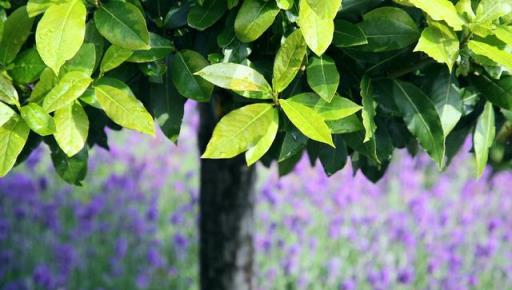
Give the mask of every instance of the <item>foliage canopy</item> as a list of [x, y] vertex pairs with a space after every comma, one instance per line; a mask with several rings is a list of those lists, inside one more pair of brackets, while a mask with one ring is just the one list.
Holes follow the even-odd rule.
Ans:
[[468, 136], [472, 134], [477, 174], [481, 175], [489, 159], [496, 168], [508, 168], [512, 154], [509, 144], [512, 132], [512, 0], [220, 0], [104, 0], [41, 0], [17, 1], [1, 0], [0, 8], [0, 176], [4, 176], [42, 141], [49, 145], [56, 169], [65, 180], [78, 185], [86, 174], [88, 150], [93, 146], [109, 147], [104, 128], [127, 128], [151, 135], [155, 134], [155, 120], [169, 139], [177, 143], [185, 101], [209, 102], [221, 118], [202, 158], [229, 158], [244, 153], [249, 166], [259, 160], [267, 165], [278, 160], [280, 174], [289, 173], [305, 151], [312, 162], [320, 161], [329, 176], [345, 166], [347, 158], [371, 180], [378, 180], [386, 170], [395, 148], [407, 148], [412, 155], [422, 147], [441, 168], [446, 167]]

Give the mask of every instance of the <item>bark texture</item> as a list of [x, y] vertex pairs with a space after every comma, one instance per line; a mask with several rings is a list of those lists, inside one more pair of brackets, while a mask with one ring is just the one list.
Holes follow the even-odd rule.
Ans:
[[[254, 219], [254, 186], [256, 174], [253, 167], [248, 168], [243, 157], [225, 160], [219, 160], [201, 159], [200, 195], [200, 278], [201, 290], [253, 290], [253, 267], [254, 245], [253, 241]], [[200, 112], [199, 145], [200, 152], [203, 152], [218, 120], [210, 103], [201, 103], [199, 108]]]

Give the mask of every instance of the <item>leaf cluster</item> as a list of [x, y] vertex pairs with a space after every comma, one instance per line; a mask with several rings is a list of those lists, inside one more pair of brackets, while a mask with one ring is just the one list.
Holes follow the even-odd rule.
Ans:
[[186, 101], [210, 103], [219, 120], [202, 158], [231, 158], [244, 153], [248, 166], [260, 161], [267, 166], [276, 160], [281, 175], [289, 173], [305, 153], [313, 163], [320, 162], [329, 176], [343, 168], [349, 157], [355, 170], [361, 170], [370, 180], [378, 180], [384, 173], [396, 148], [406, 148], [412, 155], [424, 149], [441, 169], [446, 167], [467, 138], [472, 135], [477, 175], [481, 175], [488, 161], [498, 169], [507, 169], [511, 165], [512, 151], [509, 145], [512, 135], [512, 0], [178, 0], [29, 0], [24, 2], [0, 2], [0, 176], [7, 174], [15, 164], [22, 162], [39, 143], [44, 142], [50, 146], [55, 167], [61, 176], [70, 183], [79, 184], [87, 170], [87, 151], [95, 145], [109, 149], [105, 128], [125, 128], [154, 136], [156, 122], [171, 141], [177, 143]]

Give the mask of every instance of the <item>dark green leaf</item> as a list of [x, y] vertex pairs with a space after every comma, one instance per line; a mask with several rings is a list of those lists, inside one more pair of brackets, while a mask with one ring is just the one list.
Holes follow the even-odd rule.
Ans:
[[400, 110], [410, 132], [418, 139], [421, 144], [441, 169], [444, 165], [445, 147], [445, 138], [440, 118], [435, 106], [428, 96], [418, 88], [410, 83], [394, 81], [394, 99]]
[[9, 16], [3, 25], [3, 33], [1, 38], [0, 36], [0, 64], [7, 65], [13, 61], [30, 34], [34, 19], [30, 18], [29, 17], [26, 10], [26, 6], [21, 6], [9, 15]]
[[144, 17], [139, 9], [130, 3], [118, 1], [112, 1], [107, 3], [102, 4], [99, 9], [98, 8], [94, 14], [94, 21], [99, 32], [109, 41], [113, 44], [127, 49], [136, 50], [145, 50], [150, 49], [150, 41], [149, 34]]
[[243, 42], [251, 42], [259, 38], [272, 24], [279, 11], [275, 1], [251, 0], [245, 0], [242, 5], [235, 20], [235, 33], [239, 40]]
[[209, 101], [213, 90], [213, 85], [199, 76], [193, 75], [197, 72], [206, 67], [209, 63], [197, 52], [190, 50], [182, 50], [175, 55], [171, 61], [170, 66], [170, 71], [173, 82], [178, 91], [182, 96], [202, 102], [206, 102]]

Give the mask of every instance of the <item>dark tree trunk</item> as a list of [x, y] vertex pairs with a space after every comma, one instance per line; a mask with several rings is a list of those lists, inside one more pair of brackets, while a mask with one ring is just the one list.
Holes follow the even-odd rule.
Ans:
[[[253, 168], [248, 168], [243, 158], [236, 158], [225, 160], [201, 159], [200, 195], [200, 278], [201, 290], [253, 290], [253, 267], [254, 245], [253, 240], [254, 218], [254, 190], [255, 172]], [[212, 134], [214, 127], [218, 120], [210, 103], [202, 103], [199, 108], [200, 112], [199, 145], [200, 152], [203, 152]]]

